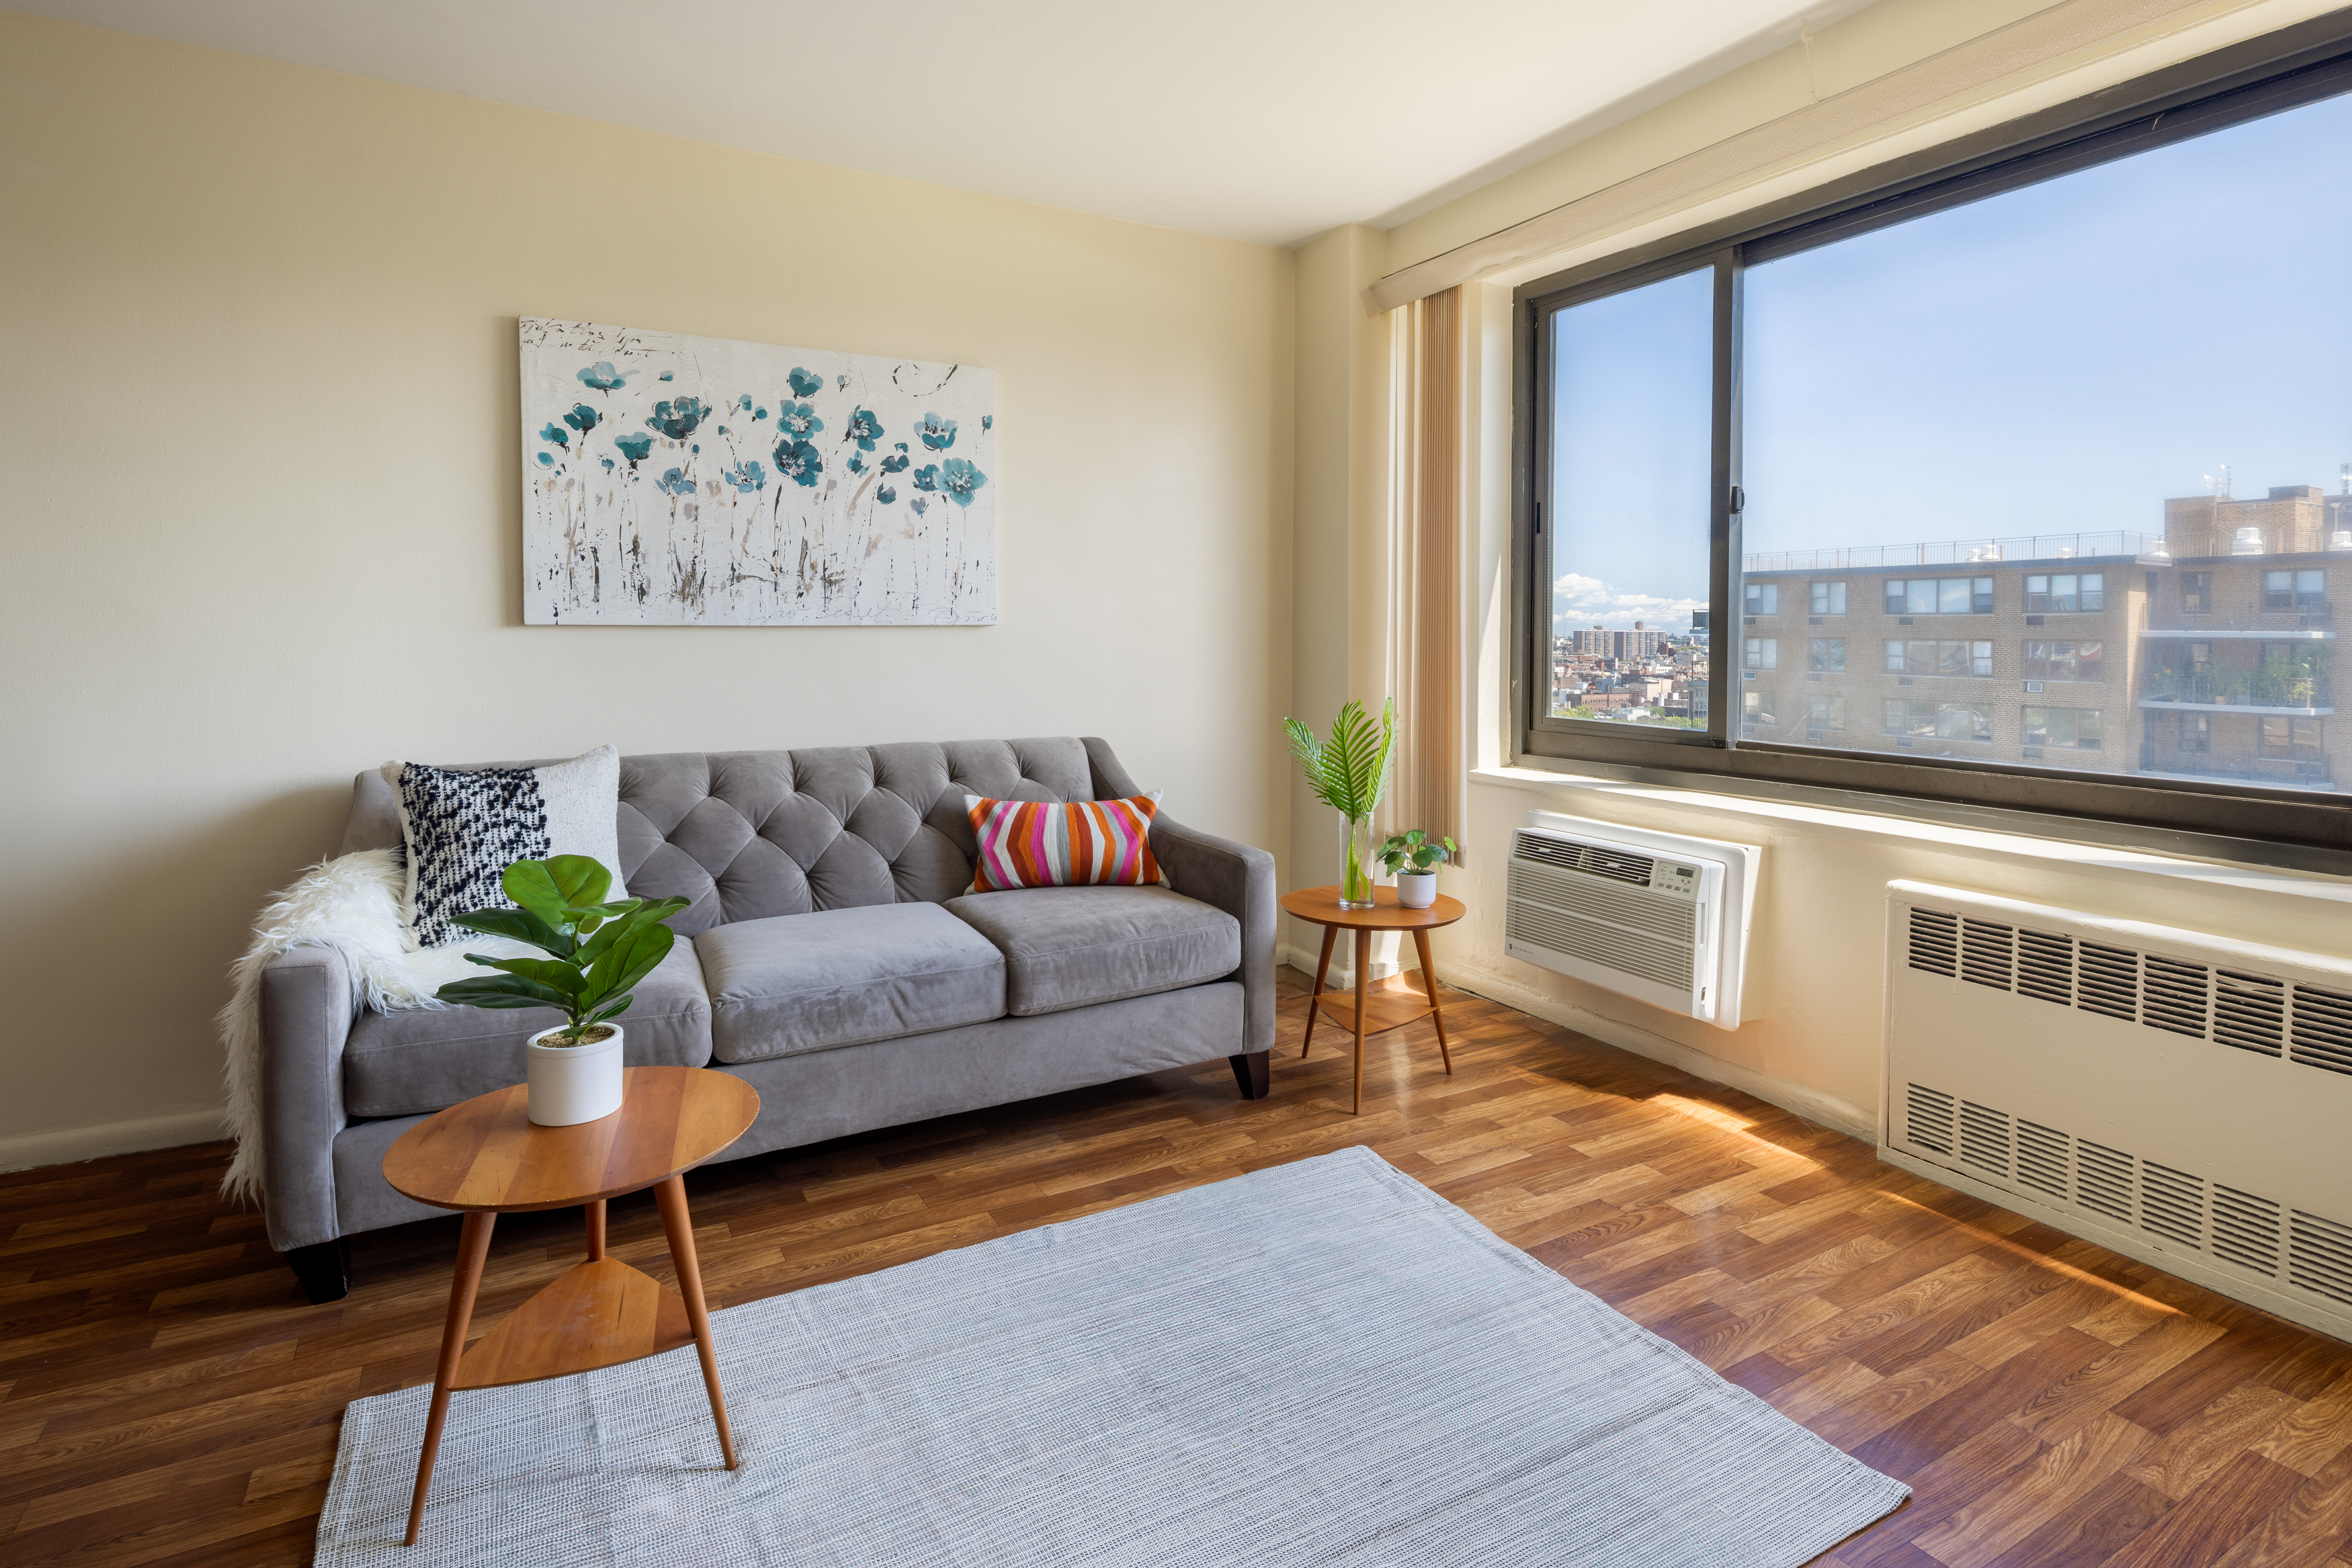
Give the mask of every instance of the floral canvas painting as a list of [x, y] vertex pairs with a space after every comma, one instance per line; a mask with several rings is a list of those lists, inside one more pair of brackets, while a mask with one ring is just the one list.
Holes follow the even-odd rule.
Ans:
[[992, 372], [983, 369], [527, 318], [520, 321], [526, 622], [533, 624], [991, 624], [995, 621]]

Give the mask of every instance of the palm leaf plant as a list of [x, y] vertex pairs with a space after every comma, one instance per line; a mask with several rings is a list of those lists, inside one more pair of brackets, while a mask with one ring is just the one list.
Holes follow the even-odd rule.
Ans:
[[1360, 700], [1350, 699], [1338, 715], [1328, 739], [1320, 740], [1300, 721], [1286, 717], [1284, 727], [1310, 788], [1319, 800], [1340, 814], [1342, 875], [1340, 903], [1345, 907], [1370, 907], [1373, 901], [1367, 862], [1368, 822], [1388, 789], [1393, 758], [1394, 711], [1392, 700], [1385, 705], [1380, 724], [1375, 727]]
[[688, 905], [687, 898], [606, 900], [612, 875], [602, 863], [588, 856], [557, 855], [546, 860], [520, 860], [505, 868], [500, 883], [516, 908], [477, 910], [451, 917], [462, 928], [522, 942], [550, 955], [545, 958], [499, 958], [467, 953], [467, 961], [501, 972], [449, 982], [435, 993], [442, 1002], [493, 1009], [556, 1008], [568, 1020], [551, 1044], [580, 1046], [592, 1030], [625, 1011], [633, 1000], [630, 992], [663, 961], [674, 945], [675, 934], [663, 921]]

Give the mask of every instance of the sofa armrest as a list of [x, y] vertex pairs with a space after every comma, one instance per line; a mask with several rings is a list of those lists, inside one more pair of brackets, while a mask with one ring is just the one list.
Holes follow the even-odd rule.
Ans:
[[1271, 1050], [1276, 1033], [1276, 865], [1271, 853], [1191, 829], [1163, 815], [1154, 818], [1150, 837], [1151, 848], [1174, 891], [1226, 911], [1242, 925], [1242, 959], [1239, 975], [1244, 988], [1244, 1054]]
[[341, 952], [326, 947], [300, 946], [276, 957], [261, 974], [259, 1004], [260, 1075], [263, 1129], [263, 1204], [270, 1244], [281, 1252], [336, 1239], [339, 1224], [331, 1153], [334, 1139], [346, 1124], [341, 1091], [341, 1060], [358, 1006], [351, 976]]

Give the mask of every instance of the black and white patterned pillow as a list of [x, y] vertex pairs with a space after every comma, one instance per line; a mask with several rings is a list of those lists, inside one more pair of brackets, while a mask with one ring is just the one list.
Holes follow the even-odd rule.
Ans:
[[398, 795], [407, 871], [405, 913], [412, 939], [420, 949], [479, 939], [452, 923], [452, 916], [476, 909], [513, 907], [500, 885], [505, 867], [520, 859], [542, 859], [553, 854], [583, 854], [596, 859], [613, 873], [611, 898], [626, 896], [617, 858], [618, 752], [608, 746], [565, 762], [533, 768], [450, 768], [414, 763], [386, 763], [382, 772]]

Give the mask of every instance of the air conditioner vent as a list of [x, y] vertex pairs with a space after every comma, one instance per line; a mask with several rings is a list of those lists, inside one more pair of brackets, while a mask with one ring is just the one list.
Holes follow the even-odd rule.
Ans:
[[2137, 954], [2083, 940], [2078, 946], [2078, 1006], [2084, 1009], [2128, 1021], [2138, 1021], [2138, 967]]
[[1506, 936], [1554, 951], [1572, 953], [1606, 967], [1666, 987], [1688, 988], [1692, 982], [1695, 952], [1687, 936], [1680, 942], [1656, 940], [1597, 920], [1515, 897], [1507, 904]]
[[2212, 1190], [2213, 1251], [2219, 1256], [2266, 1276], [2275, 1276], [2280, 1236], [2280, 1205], [2216, 1182]]
[[2142, 1022], [2149, 1026], [2202, 1039], [2207, 1032], [2209, 971], [2205, 967], [2150, 954], [2144, 956], [2145, 974]]
[[1909, 925], [1908, 961], [1911, 967], [1950, 977], [1956, 974], [1958, 953], [1958, 915], [1914, 906], [1910, 911]]
[[2077, 1177], [2077, 1202], [2084, 1207], [2128, 1224], [2133, 1218], [2134, 1156], [2086, 1140], [2079, 1140], [2076, 1148]]
[[2352, 997], [2305, 985], [2294, 987], [2294, 1014], [2292, 1032], [2292, 1059], [2297, 1062], [2336, 1072], [2352, 1074]]
[[2220, 1043], [2276, 1058], [2281, 1053], [2285, 1017], [2285, 983], [2273, 977], [2223, 970], [2217, 971], [2214, 998], [2213, 1038]]
[[1548, 834], [1519, 832], [1515, 853], [1520, 859], [1537, 861], [1582, 873], [1645, 887], [1651, 883], [1655, 859]]
[[1961, 979], [2005, 990], [2011, 989], [2014, 954], [2014, 937], [2011, 926], [1969, 919], [1962, 921]]
[[2141, 1162], [2141, 1228], [2190, 1247], [2201, 1247], [2203, 1237], [2203, 1180], [2151, 1161]]
[[1949, 1158], [1953, 1153], [1955, 1101], [1949, 1095], [1913, 1083], [1907, 1092], [1906, 1134], [1909, 1142]]
[[2290, 1281], [2340, 1302], [2352, 1304], [2352, 1228], [2296, 1209], [2292, 1214], [2289, 1252]]
[[2020, 994], [2063, 1006], [2074, 1002], [2073, 940], [2064, 936], [2021, 927], [2019, 931], [2016, 988]]
[[2063, 1201], [2069, 1197], [2069, 1135], [2020, 1117], [2016, 1124], [2018, 1140], [2018, 1180]]
[[1962, 1102], [1960, 1127], [1962, 1160], [2006, 1178], [2011, 1170], [2011, 1135], [2009, 1117], [2001, 1112], [1972, 1103]]

